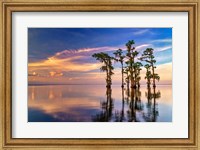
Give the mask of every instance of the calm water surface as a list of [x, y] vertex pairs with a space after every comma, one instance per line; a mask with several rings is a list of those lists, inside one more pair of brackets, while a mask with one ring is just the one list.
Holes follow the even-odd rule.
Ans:
[[172, 122], [172, 86], [165, 85], [163, 86], [158, 85], [155, 90], [154, 88], [149, 89], [145, 86], [141, 86], [139, 90], [131, 90], [123, 89], [118, 85], [113, 85], [111, 90], [105, 88], [105, 85], [44, 85], [40, 86], [28, 86], [28, 121], [31, 122]]

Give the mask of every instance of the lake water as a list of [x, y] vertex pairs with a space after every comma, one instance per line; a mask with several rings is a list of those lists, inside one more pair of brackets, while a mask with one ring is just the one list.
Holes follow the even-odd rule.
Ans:
[[172, 122], [172, 85], [157, 85], [156, 89], [149, 89], [145, 86], [141, 86], [139, 90], [131, 90], [123, 89], [118, 85], [112, 85], [112, 89], [106, 89], [104, 85], [42, 85], [38, 86], [28, 86], [28, 121], [31, 122]]

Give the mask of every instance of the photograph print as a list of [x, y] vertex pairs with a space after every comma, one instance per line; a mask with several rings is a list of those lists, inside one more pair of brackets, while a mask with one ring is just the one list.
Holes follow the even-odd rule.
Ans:
[[28, 28], [28, 118], [28, 122], [172, 122], [172, 109], [173, 105], [172, 88], [172, 28]]

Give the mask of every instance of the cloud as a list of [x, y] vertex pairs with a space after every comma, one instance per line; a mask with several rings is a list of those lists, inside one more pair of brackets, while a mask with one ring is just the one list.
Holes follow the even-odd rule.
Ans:
[[151, 41], [151, 43], [171, 43], [172, 41], [172, 39], [159, 39]]
[[97, 61], [90, 56], [94, 53], [103, 52], [107, 52], [112, 51], [118, 49], [115, 47], [97, 47], [95, 48], [85, 48], [74, 50], [65, 50], [55, 53], [55, 55], [51, 56], [44, 60], [35, 62], [32, 62], [28, 64], [29, 68], [29, 76], [33, 76], [32, 73], [33, 72], [38, 72], [40, 76], [47, 77], [47, 76], [54, 77], [62, 76], [64, 75], [63, 72], [73, 72], [71, 71], [84, 72], [94, 70], [101, 67], [101, 63]]
[[[85, 48], [74, 50], [65, 50], [55, 53], [55, 55], [51, 56], [46, 59], [41, 61], [33, 62], [29, 63], [29, 71], [33, 72], [34, 71], [38, 71], [43, 72], [45, 71], [49, 73], [45, 73], [48, 74], [50, 73], [48, 72], [53, 72], [70, 71], [87, 71], [94, 70], [100, 67], [101, 63], [100, 63], [96, 61], [91, 57], [93, 53], [106, 52], [110, 52], [118, 49], [118, 47], [97, 47], [93, 48]], [[50, 76], [53, 76], [53, 73], [51, 73]]]
[[92, 54], [92, 53], [105, 52], [112, 51], [118, 49], [117, 47], [97, 47], [95, 48], [85, 48], [74, 50], [64, 50], [60, 52], [58, 52], [53, 56], [51, 58], [65, 59], [65, 58], [77, 55]]
[[146, 47], [151, 46], [151, 44], [143, 44], [135, 47], [136, 50], [140, 50]]
[[155, 34], [151, 31], [149, 30], [151, 29], [143, 29], [133, 32], [133, 35], [139, 35], [148, 34], [152, 34], [150, 35]]
[[141, 35], [150, 31], [147, 29], [142, 29], [144, 30], [139, 30], [135, 32], [132, 33], [135, 35]]
[[157, 47], [154, 49], [156, 52], [160, 52], [172, 49], [172, 46], [166, 46], [164, 47]]
[[171, 62], [172, 60], [172, 56], [170, 55], [162, 55], [158, 56], [154, 56], [156, 57], [156, 64], [165, 64], [167, 62]]
[[62, 72], [50, 71], [49, 73], [50, 77], [59, 77], [63, 76], [63, 73]]
[[[54, 54], [46, 59], [35, 62], [31, 62], [28, 64], [29, 74], [29, 79], [30, 83], [38, 82], [45, 83], [71, 83], [69, 84], [78, 83], [84, 83], [89, 80], [90, 80], [91, 83], [96, 83], [101, 84], [105, 82], [105, 74], [98, 69], [103, 65], [99, 62], [92, 58], [92, 54], [102, 52], [106, 52], [110, 54], [112, 54], [114, 50], [116, 50], [120, 48], [124, 51], [126, 51], [126, 47], [121, 45], [122, 46], [112, 47], [106, 46], [102, 47], [86, 48], [77, 49], [73, 50], [63, 50]], [[152, 44], [144, 44], [140, 45], [135, 46], [138, 51], [146, 49], [147, 47], [151, 47], [155, 49], [155, 52], [165, 51], [171, 48], [171, 46], [161, 47], [156, 47], [154, 48]], [[166, 55], [160, 56], [160, 53], [156, 58], [157, 62], [166, 63], [164, 62], [169, 62], [171, 55]], [[114, 64], [115, 68], [115, 74], [112, 78], [121, 78], [121, 72], [120, 65], [117, 63]], [[116, 80], [114, 80], [118, 82], [120, 81]]]
[[[83, 62], [80, 64], [71, 61], [74, 59], [82, 58], [85, 56], [74, 56], [74, 57], [62, 59], [55, 58], [53, 57], [49, 58], [46, 60], [38, 62], [33, 63], [29, 63], [29, 66], [30, 70], [44, 70], [49, 71], [47, 70], [58, 71], [87, 71], [95, 69], [99, 67], [101, 65], [98, 63], [91, 63]], [[88, 55], [87, 57], [89, 58]]]

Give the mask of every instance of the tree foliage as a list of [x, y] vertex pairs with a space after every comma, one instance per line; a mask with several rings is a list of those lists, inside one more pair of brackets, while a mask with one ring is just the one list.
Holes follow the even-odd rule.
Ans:
[[115, 59], [116, 61], [121, 63], [121, 68], [122, 80], [122, 84], [121, 86], [123, 89], [124, 85], [124, 63], [125, 55], [124, 57], [122, 49], [119, 49], [113, 53], [115, 55]]
[[158, 80], [159, 82], [160, 78], [159, 76], [156, 72], [155, 74], [155, 70], [156, 66], [155, 65], [156, 61], [154, 55], [154, 50], [152, 48], [148, 48], [144, 51], [143, 52], [143, 53], [141, 57], [140, 56], [140, 60], [144, 61], [148, 64], [145, 65], [146, 70], [146, 74], [145, 79], [147, 79], [147, 83], [148, 87], [150, 86], [151, 82], [150, 80], [152, 79], [153, 81], [153, 87], [155, 87], [156, 86], [155, 81], [156, 80]]
[[106, 85], [107, 83], [106, 87], [110, 88], [112, 84], [112, 81], [111, 76], [115, 73], [113, 72], [114, 68], [112, 64], [112, 61], [114, 58], [110, 56], [106, 53], [100, 52], [101, 53], [96, 53], [91, 56], [97, 59], [95, 60], [97, 60], [104, 64], [105, 65], [101, 66], [100, 70], [104, 72], [106, 72]]

